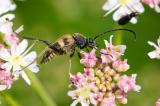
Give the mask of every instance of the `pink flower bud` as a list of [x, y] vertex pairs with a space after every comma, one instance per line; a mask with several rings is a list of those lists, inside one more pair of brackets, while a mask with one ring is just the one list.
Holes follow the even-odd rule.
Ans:
[[101, 55], [102, 63], [109, 63], [114, 61], [118, 59], [119, 58], [119, 54], [118, 56], [114, 51], [110, 51], [106, 49], [102, 49], [101, 51]]
[[112, 65], [113, 68], [119, 72], [124, 72], [128, 70], [130, 66], [127, 64], [127, 60], [123, 61], [119, 60], [115, 61], [114, 61]]
[[13, 83], [13, 80], [11, 76], [11, 73], [6, 71], [2, 69], [0, 69], [0, 92], [2, 90], [9, 89], [10, 88], [12, 83]]
[[5, 42], [9, 45], [14, 45], [18, 43], [19, 42], [19, 38], [18, 38], [16, 33], [14, 31], [12, 35], [5, 35], [4, 38]]
[[85, 67], [91, 68], [95, 66], [97, 61], [97, 59], [95, 55], [96, 54], [90, 53], [83, 53], [83, 57], [84, 56], [80, 61], [81, 64], [85, 65]]
[[113, 96], [109, 96], [111, 97], [105, 98], [103, 100], [101, 106], [116, 106], [115, 101], [115, 97]]
[[89, 78], [93, 78], [94, 76], [94, 69], [90, 68], [85, 68], [84, 71], [84, 76]]
[[116, 100], [119, 100], [117, 101], [123, 104], [127, 104], [128, 100], [127, 99], [127, 94], [123, 91], [119, 89], [115, 92]]
[[128, 77], [128, 76], [125, 75], [121, 76], [117, 84], [118, 84], [118, 87], [122, 90], [127, 93], [127, 92], [132, 91], [138, 91], [142, 88], [138, 85], [136, 85], [136, 74], [132, 74], [134, 75]]
[[72, 86], [77, 86], [82, 83], [82, 79], [84, 79], [84, 78], [83, 74], [79, 73], [76, 74], [78, 75], [74, 75], [70, 74], [71, 87]]

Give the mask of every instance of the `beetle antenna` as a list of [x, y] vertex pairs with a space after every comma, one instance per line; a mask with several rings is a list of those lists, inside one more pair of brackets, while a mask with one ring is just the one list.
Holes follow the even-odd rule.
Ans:
[[24, 36], [22, 37], [25, 39], [31, 40], [35, 40], [45, 43], [46, 45], [50, 45], [50, 43], [48, 41], [40, 39], [30, 37]]
[[95, 40], [101, 36], [110, 32], [112, 32], [122, 30], [127, 31], [132, 33], [135, 39], [136, 39], [136, 34], [133, 30], [125, 28], [117, 28], [119, 29], [115, 29], [109, 30], [98, 35], [94, 37], [94, 41]]

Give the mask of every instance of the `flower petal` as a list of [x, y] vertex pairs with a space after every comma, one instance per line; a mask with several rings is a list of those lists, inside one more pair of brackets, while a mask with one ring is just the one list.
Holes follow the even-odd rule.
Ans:
[[159, 5], [155, 5], [155, 8], [156, 12], [160, 13], [160, 9]]
[[13, 24], [12, 22], [7, 22], [5, 23], [0, 25], [0, 32], [4, 34], [5, 35], [11, 35], [13, 32], [12, 28]]
[[3, 60], [8, 61], [10, 56], [10, 54], [7, 49], [3, 48], [0, 48], [0, 58]]
[[23, 70], [21, 73], [22, 77], [26, 82], [28, 85], [31, 85], [31, 82], [27, 75]]
[[135, 1], [133, 0], [133, 2], [128, 5], [131, 9], [139, 13], [143, 13], [144, 12], [144, 8], [142, 4], [139, 0], [136, 1], [136, 0]]
[[72, 91], [70, 91], [68, 92], [68, 96], [73, 97], [77, 96], [76, 95], [76, 90]]
[[106, 48], [108, 48], [110, 43], [106, 40], [104, 40]]
[[[2, 15], [4, 16], [0, 17], [0, 25], [3, 23], [5, 23], [9, 20], [10, 21], [15, 18], [15, 15], [13, 14], [5, 14], [7, 15]], [[7, 19], [7, 20], [6, 21], [6, 19]]]
[[148, 41], [148, 44], [156, 48], [158, 48], [158, 47], [154, 42]]
[[114, 46], [113, 48], [114, 50], [122, 55], [125, 51], [126, 49], [126, 45], [117, 45], [119, 46]]
[[24, 39], [25, 40], [21, 41], [15, 49], [15, 52], [12, 53], [15, 55], [21, 55], [26, 49], [28, 45], [28, 41]]
[[5, 14], [7, 15], [2, 15], [4, 16], [0, 17], [0, 32], [1, 32], [6, 35], [11, 35], [13, 32], [12, 28], [13, 24], [14, 23], [10, 22], [14, 17], [15, 19], [15, 15], [13, 14]]
[[28, 67], [29, 70], [35, 73], [37, 73], [39, 70], [39, 66], [38, 68], [37, 63], [34, 63], [29, 66]]
[[36, 59], [37, 55], [35, 51], [33, 51], [31, 52], [25, 56], [23, 58], [22, 66], [26, 66], [30, 64], [31, 63]]
[[107, 0], [107, 2], [103, 5], [102, 9], [106, 11], [107, 11], [113, 8], [117, 5], [118, 1], [116, 0]]
[[8, 62], [7, 62], [1, 65], [2, 70], [3, 69], [7, 69], [5, 70], [10, 71], [12, 67], [12, 65]]
[[148, 56], [152, 59], [156, 58], [160, 59], [160, 55], [158, 54], [157, 54], [156, 50], [153, 51], [148, 53]]
[[137, 23], [137, 19], [134, 17], [133, 18], [132, 17], [130, 21], [132, 24], [136, 24]]
[[136, 85], [134, 89], [135, 91], [140, 92], [141, 88], [141, 86], [137, 85]]
[[21, 70], [21, 67], [19, 66], [13, 66], [13, 72], [16, 72]]
[[75, 106], [81, 101], [78, 99], [76, 100], [74, 100], [72, 104], [69, 106]]
[[82, 106], [89, 106], [89, 102], [88, 104], [87, 101], [83, 99], [80, 101]]
[[160, 46], [160, 35], [159, 38], [158, 37], [157, 42], [158, 46]]
[[120, 7], [120, 4], [118, 4], [115, 6], [107, 12], [104, 16], [106, 16], [114, 11]]
[[21, 71], [19, 70], [17, 71], [15, 71], [11, 74], [13, 74], [13, 79], [14, 81], [18, 80], [21, 73]]
[[5, 85], [0, 85], [0, 91], [2, 91], [8, 88], [7, 87], [6, 85]]
[[127, 10], [128, 12], [128, 9], [124, 6], [120, 7], [113, 15], [113, 20], [116, 21], [117, 21], [124, 16], [128, 14]]
[[22, 24], [15, 32], [18, 34], [19, 33], [23, 31], [24, 29]]
[[0, 11], [0, 15], [9, 11], [15, 10], [16, 6], [15, 4], [12, 4], [12, 0], [0, 0], [0, 8], [1, 6]]

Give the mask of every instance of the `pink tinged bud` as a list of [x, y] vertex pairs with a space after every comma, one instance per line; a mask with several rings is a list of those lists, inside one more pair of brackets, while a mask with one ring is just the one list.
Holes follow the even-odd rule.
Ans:
[[90, 53], [83, 53], [83, 57], [80, 61], [80, 63], [84, 65], [86, 67], [91, 68], [95, 66], [97, 61], [97, 59], [95, 55], [96, 54]]
[[115, 81], [118, 81], [120, 77], [120, 75], [119, 74], [115, 74], [113, 78]]
[[93, 78], [94, 76], [94, 69], [90, 68], [84, 68], [84, 76], [89, 78]]
[[116, 100], [121, 103], [123, 104], [127, 104], [128, 100], [127, 99], [127, 94], [123, 91], [119, 89], [120, 90], [118, 90], [115, 92]]
[[158, 106], [160, 106], [160, 99], [158, 99], [155, 105]]
[[105, 98], [103, 100], [101, 106], [116, 106], [115, 101], [115, 97], [113, 96], [109, 96], [111, 97]]
[[117, 100], [119, 101], [119, 102], [123, 104], [127, 104], [128, 100], [127, 98], [121, 98]]
[[104, 69], [104, 72], [108, 74], [109, 75], [114, 76], [116, 74], [115, 70], [112, 69], [108, 66], [107, 65]]
[[121, 61], [122, 60], [118, 60], [114, 62], [113, 61], [112, 67], [119, 72], [124, 72], [128, 70], [130, 66], [127, 64], [127, 60]]
[[138, 75], [134, 74], [133, 75], [128, 77], [128, 76], [125, 75], [121, 76], [117, 84], [118, 84], [118, 87], [122, 90], [127, 93], [127, 92], [131, 91], [135, 91], [140, 92], [138, 91], [142, 88], [138, 85], [136, 85], [136, 76]]
[[11, 73], [4, 70], [0, 69], [0, 91], [7, 89], [9, 89], [10, 88], [12, 83], [13, 83], [13, 79], [12, 78]]
[[109, 63], [114, 61], [118, 59], [119, 58], [119, 54], [118, 56], [115, 52], [107, 50], [108, 49], [102, 49], [101, 51], [101, 55], [102, 63]]
[[4, 38], [5, 42], [9, 45], [15, 45], [19, 42], [19, 38], [18, 38], [16, 33], [14, 32], [13, 31], [12, 35], [5, 35]]
[[104, 73], [100, 70], [96, 70], [95, 74], [100, 78], [104, 76]]
[[101, 93], [102, 94], [98, 93], [100, 94], [95, 94], [95, 98], [94, 96], [95, 101], [100, 102], [98, 101], [102, 101], [103, 97], [103, 94]]
[[85, 78], [84, 77], [81, 73], [77, 73], [77, 75], [74, 75], [70, 74], [71, 87], [72, 86], [78, 86], [83, 82], [81, 81]]

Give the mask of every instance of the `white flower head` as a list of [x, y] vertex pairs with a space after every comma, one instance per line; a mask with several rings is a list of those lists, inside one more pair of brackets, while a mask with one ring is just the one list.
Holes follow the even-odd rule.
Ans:
[[4, 12], [5, 13], [9, 11], [12, 11], [16, 9], [16, 5], [12, 3], [12, 0], [0, 0], [0, 14], [1, 16]]
[[0, 18], [0, 32], [6, 35], [11, 35], [13, 32], [12, 28], [13, 24], [11, 21], [11, 20], [15, 18], [15, 15], [13, 14], [7, 14], [1, 17]]
[[95, 94], [94, 96], [94, 93], [92, 93], [92, 90], [95, 89], [95, 85], [92, 83], [83, 82], [81, 86], [77, 87], [77, 89], [72, 91], [70, 91], [68, 92], [68, 96], [72, 97], [72, 99], [75, 99], [71, 105], [69, 106], [75, 106], [79, 103], [81, 103], [82, 106], [89, 106], [91, 102], [91, 104], [96, 104], [96, 100], [94, 98]]
[[107, 63], [105, 62], [109, 63], [115, 61], [120, 57], [118, 56], [124, 55], [124, 53], [126, 49], [126, 45], [116, 45], [116, 46], [112, 44], [112, 40], [113, 36], [112, 34], [110, 37], [110, 42], [106, 40], [104, 40], [106, 47], [106, 49], [101, 49], [101, 58], [103, 63]]
[[[27, 66], [28, 66], [27, 68], [31, 71], [36, 73], [37, 72], [39, 71], [39, 67], [38, 69], [37, 64], [35, 61], [33, 64], [31, 64], [37, 57], [37, 55], [35, 51], [33, 51], [29, 53], [28, 53], [31, 48], [30, 48], [26, 50], [26, 49], [28, 45], [28, 44], [27, 40], [25, 40], [21, 41], [18, 45], [13, 45], [10, 50], [3, 48], [0, 49], [0, 58], [5, 61], [6, 61], [5, 63], [1, 65], [1, 68], [6, 69], [8, 71], [14, 70], [13, 71], [13, 76], [17, 77], [17, 76], [21, 75], [24, 80], [30, 85], [31, 83], [29, 79], [25, 73], [22, 69]], [[29, 65], [30, 63], [31, 65]]]
[[148, 53], [148, 56], [152, 59], [156, 59], [154, 58], [159, 59], [160, 59], [160, 36], [157, 41], [157, 45], [158, 44], [157, 46], [154, 42], [148, 41], [148, 44], [156, 48], [155, 49], [155, 50], [151, 52]]
[[114, 51], [119, 55], [124, 55], [124, 53], [126, 49], [126, 45], [116, 45], [116, 46], [112, 44], [112, 40], [114, 36], [112, 34], [110, 37], [110, 42], [109, 42], [106, 40], [104, 40], [106, 48], [107, 48]]
[[[113, 16], [114, 21], [117, 21], [124, 16], [132, 13], [135, 12], [139, 13], [139, 14], [144, 12], [144, 8], [140, 0], [107, 0], [107, 2], [102, 6], [104, 7], [102, 7], [104, 11], [107, 11], [106, 15], [107, 15], [113, 12], [114, 11], [116, 12], [114, 13]], [[137, 19], [134, 17], [129, 21], [134, 24], [137, 23]]]

